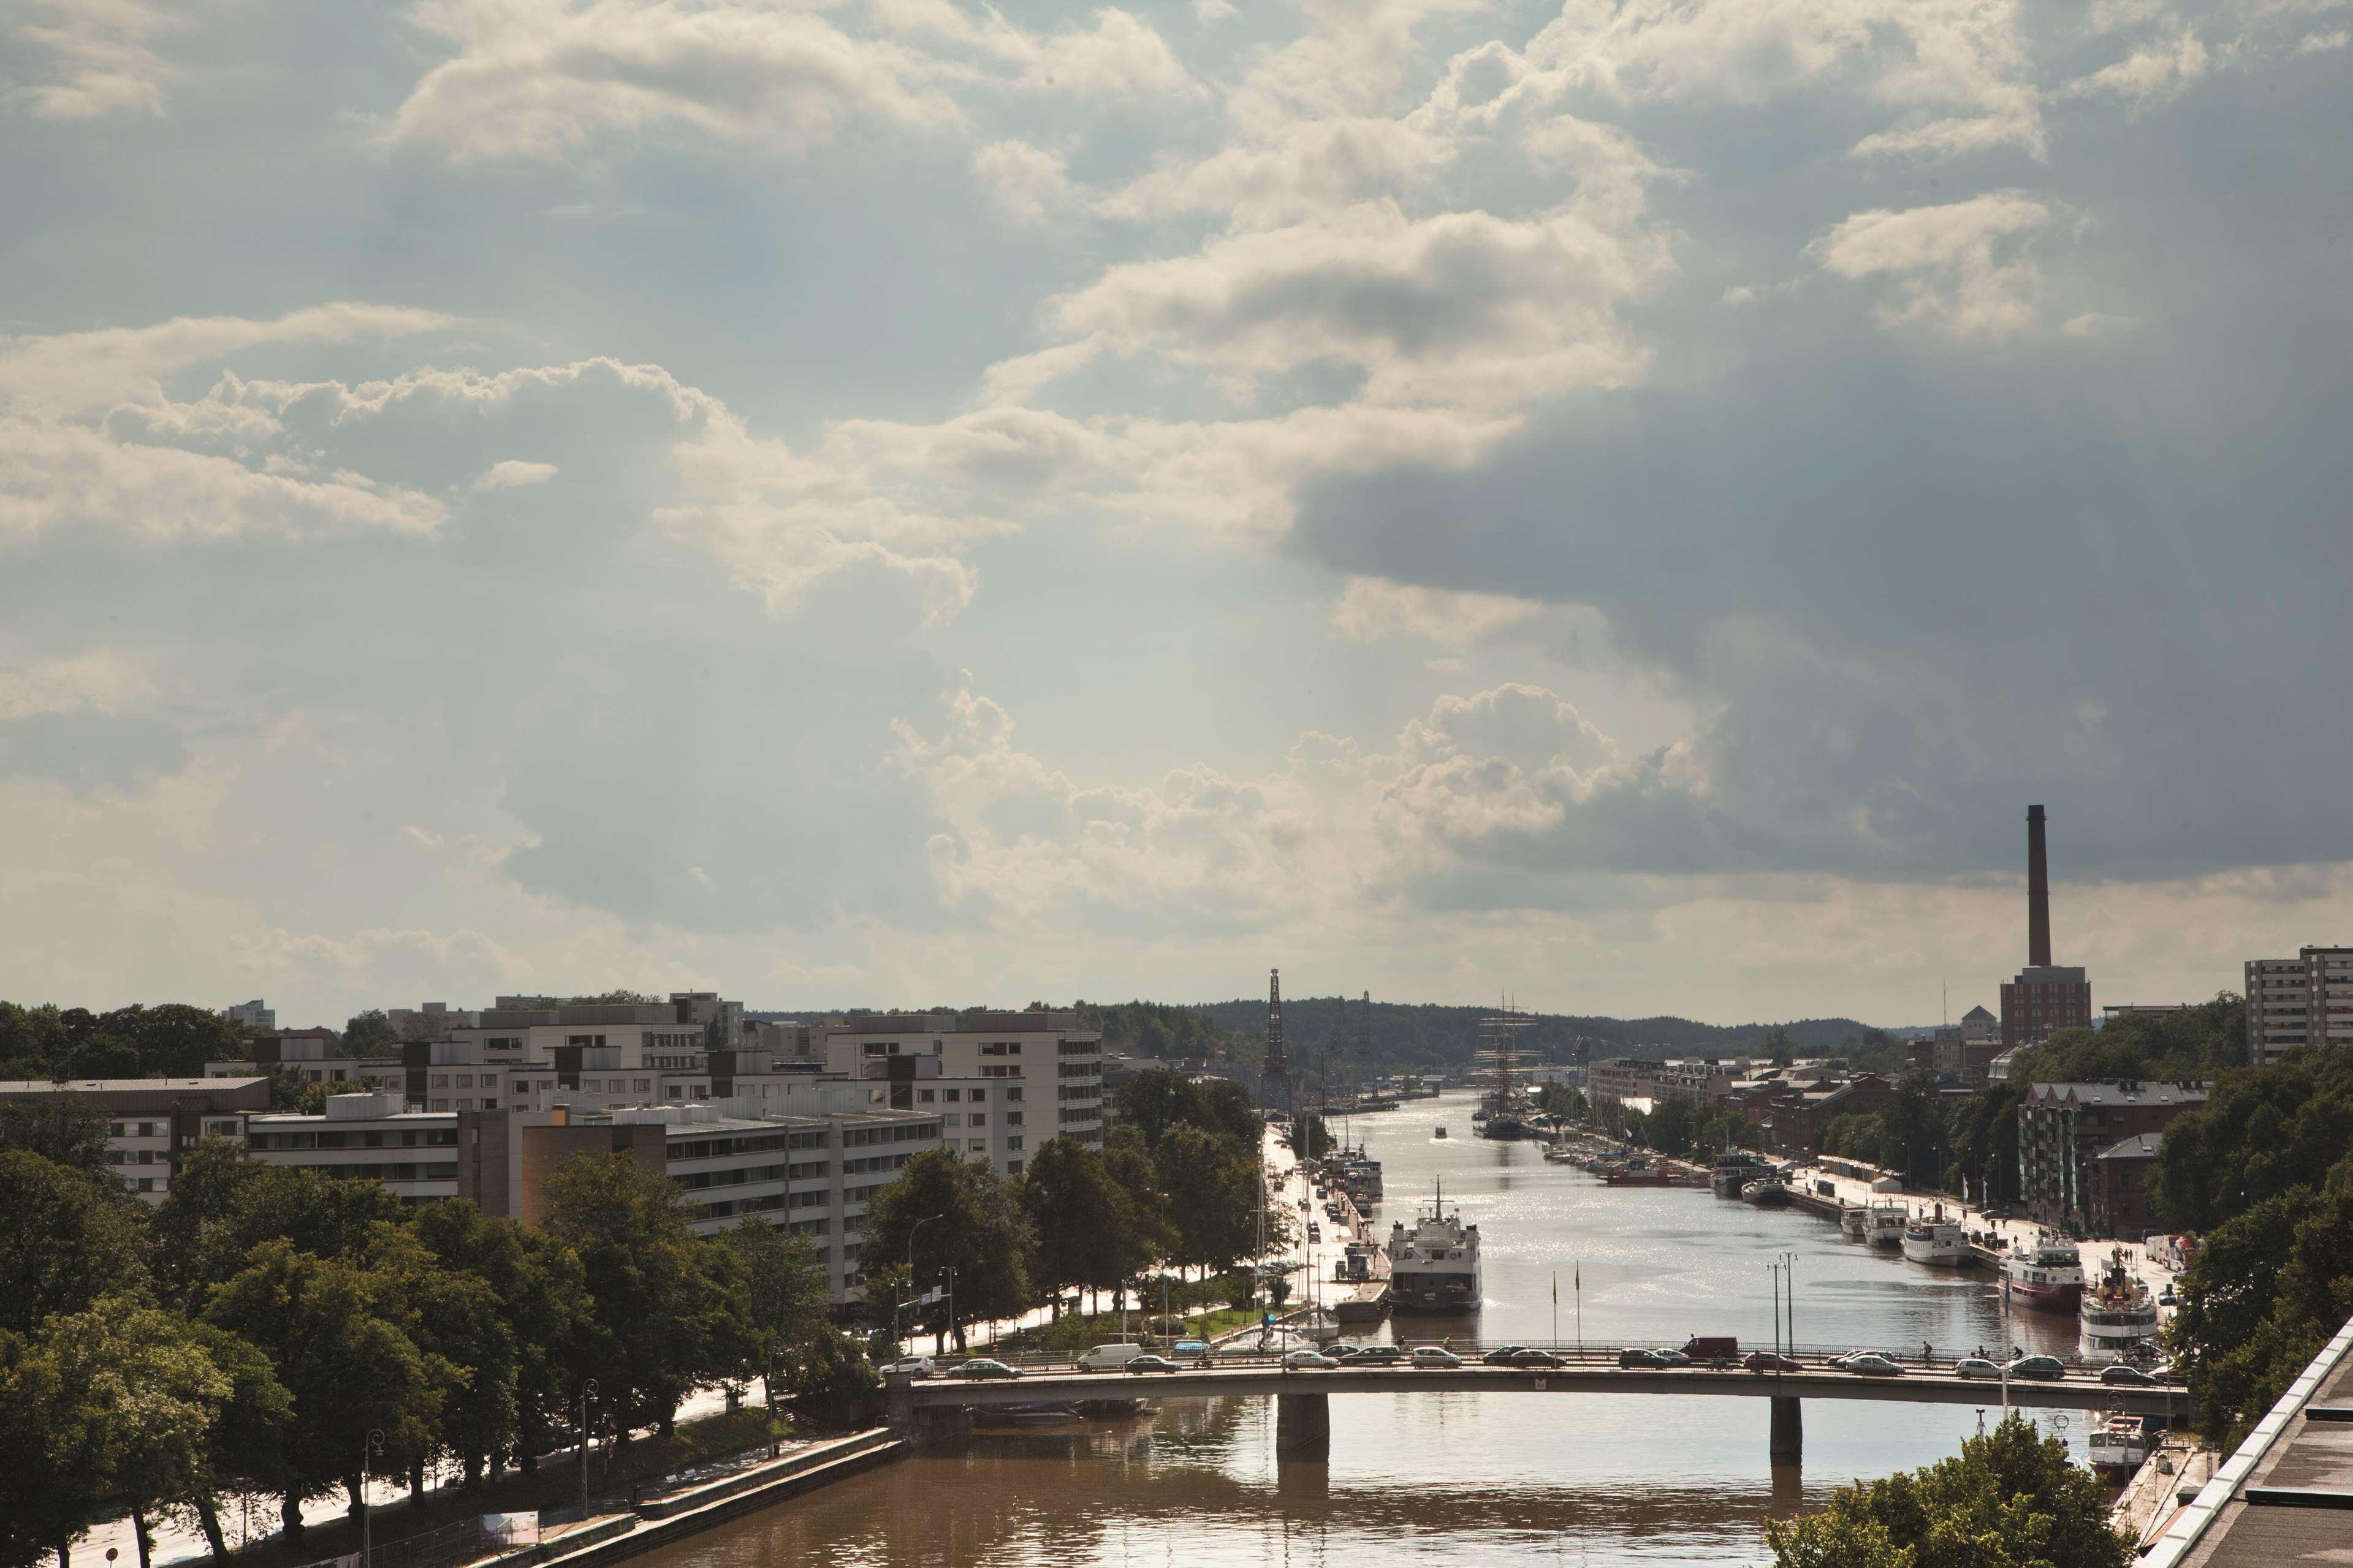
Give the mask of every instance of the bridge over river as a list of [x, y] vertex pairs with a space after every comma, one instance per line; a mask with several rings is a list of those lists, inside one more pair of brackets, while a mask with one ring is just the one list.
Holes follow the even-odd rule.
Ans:
[[[1277, 1451], [1292, 1458], [1320, 1458], [1328, 1455], [1332, 1395], [1499, 1393], [1755, 1398], [1771, 1400], [1770, 1462], [1798, 1464], [1802, 1451], [1801, 1402], [1808, 1399], [1954, 1405], [1996, 1409], [2004, 1402], [1998, 1381], [1957, 1376], [1950, 1365], [1908, 1366], [1901, 1376], [1866, 1376], [1813, 1363], [1797, 1372], [1760, 1373], [1720, 1367], [1620, 1368], [1616, 1349], [1582, 1351], [1557, 1351], [1569, 1363], [1560, 1368], [1488, 1366], [1468, 1354], [1460, 1368], [1366, 1367], [1285, 1371], [1276, 1358], [1219, 1356], [1215, 1365], [1167, 1373], [1086, 1373], [1066, 1363], [1028, 1366], [1016, 1380], [976, 1381], [953, 1374], [919, 1381], [896, 1372], [886, 1378], [886, 1401], [891, 1423], [937, 1439], [966, 1429], [974, 1409], [1124, 1398], [1203, 1398], [1233, 1395], [1274, 1396], [1278, 1401]], [[2007, 1402], [2013, 1407], [2138, 1414], [2183, 1424], [2193, 1411], [2187, 1391], [2176, 1386], [2111, 1385], [2099, 1381], [2096, 1368], [2073, 1368], [2060, 1380], [2010, 1379]]]

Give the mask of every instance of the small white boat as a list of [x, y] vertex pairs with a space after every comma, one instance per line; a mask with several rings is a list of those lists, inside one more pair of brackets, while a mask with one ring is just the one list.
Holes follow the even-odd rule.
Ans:
[[1902, 1248], [1906, 1260], [1932, 1267], [1958, 1268], [1974, 1261], [1965, 1230], [1959, 1224], [1947, 1219], [1939, 1204], [1932, 1215], [1915, 1215], [1903, 1233]]
[[1842, 1234], [1852, 1238], [1862, 1239], [1866, 1237], [1868, 1226], [1868, 1211], [1861, 1205], [1849, 1205], [1841, 1210], [1840, 1222]]
[[1866, 1233], [1868, 1239], [1873, 1247], [1901, 1247], [1909, 1217], [1903, 1205], [1897, 1204], [1875, 1204], [1869, 1208]]

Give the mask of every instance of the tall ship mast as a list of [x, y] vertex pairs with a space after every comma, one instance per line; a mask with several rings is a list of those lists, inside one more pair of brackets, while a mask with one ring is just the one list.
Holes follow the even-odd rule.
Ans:
[[1489, 1086], [1472, 1120], [1480, 1135], [1490, 1139], [1520, 1140], [1531, 1136], [1526, 1107], [1517, 1080], [1521, 1057], [1516, 1036], [1531, 1022], [1507, 1003], [1502, 1012], [1481, 1021], [1481, 1047], [1476, 1054], [1478, 1071]]

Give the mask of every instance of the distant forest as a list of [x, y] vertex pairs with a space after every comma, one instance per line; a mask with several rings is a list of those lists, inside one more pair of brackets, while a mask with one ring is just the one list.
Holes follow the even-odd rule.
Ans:
[[[1900, 1064], [1904, 1049], [1892, 1037], [1850, 1018], [1809, 1019], [1777, 1025], [1712, 1026], [1670, 1016], [1638, 1019], [1532, 1014], [1520, 1035], [1521, 1045], [1534, 1061], [1567, 1062], [1581, 1035], [1595, 1058], [1658, 1047], [1681, 1053], [1766, 1054], [1772, 1050], [1777, 1028], [1794, 1052], [1841, 1054], [1870, 1068]], [[1369, 1064], [1388, 1068], [1461, 1067], [1478, 1050], [1480, 1021], [1494, 1008], [1372, 1002], [1367, 1028], [1364, 1005], [1356, 998], [1298, 996], [1283, 1000], [1285, 1039], [1294, 1072], [1314, 1070], [1319, 1051], [1361, 1062], [1359, 1038], [1368, 1039]], [[1202, 1057], [1217, 1051], [1248, 1062], [1262, 1058], [1267, 1003], [1261, 997], [1186, 1006], [1141, 1002], [1075, 1005], [1088, 1025], [1103, 1029], [1110, 1050], [1147, 1057]]]

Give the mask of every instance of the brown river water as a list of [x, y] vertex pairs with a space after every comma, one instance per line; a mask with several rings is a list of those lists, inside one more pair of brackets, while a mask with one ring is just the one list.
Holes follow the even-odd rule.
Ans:
[[[1980, 1423], [1971, 1408], [1816, 1400], [1805, 1405], [1805, 1464], [1778, 1470], [1768, 1464], [1766, 1400], [1520, 1393], [1334, 1396], [1329, 1463], [1276, 1461], [1272, 1403], [1258, 1399], [1168, 1400], [1133, 1420], [981, 1430], [965, 1448], [921, 1455], [754, 1515], [645, 1559], [648, 1568], [738, 1568], [1202, 1564], [1379, 1568], [1440, 1563], [1657, 1565], [1767, 1563], [1762, 1521], [1822, 1505], [1833, 1487], [1945, 1458]], [[1470, 1137], [1471, 1097], [1451, 1095], [1355, 1121], [1354, 1133], [1384, 1165], [1383, 1232], [1444, 1182], [1447, 1204], [1482, 1229], [1485, 1300], [1476, 1320], [1409, 1321], [1396, 1337], [1546, 1342], [1554, 1337], [1553, 1277], [1559, 1278], [1559, 1337], [1574, 1342], [1581, 1272], [1584, 1339], [1593, 1344], [1677, 1344], [1692, 1334], [1738, 1335], [1743, 1349], [1772, 1343], [1770, 1259], [1796, 1253], [1796, 1333], [1800, 1345], [1934, 1347], [1938, 1358], [2001, 1343], [2000, 1294], [1989, 1270], [1934, 1271], [1842, 1237], [1833, 1224], [1799, 1210], [1760, 1211], [1690, 1189], [1610, 1189], [1574, 1168], [1544, 1164], [1538, 1145], [1491, 1143]], [[2072, 1351], [2073, 1320], [2017, 1314], [2010, 1336], [2029, 1350]], [[2039, 1417], [2083, 1456], [2084, 1415]]]

